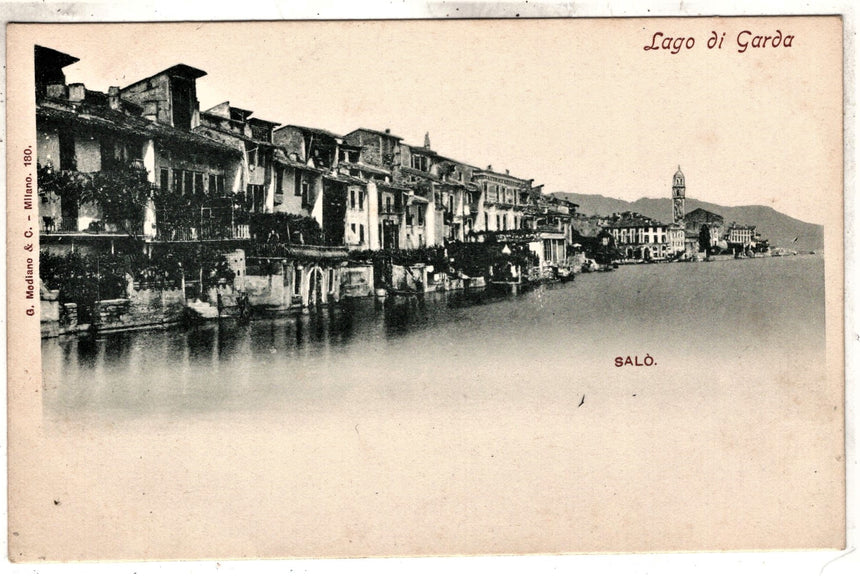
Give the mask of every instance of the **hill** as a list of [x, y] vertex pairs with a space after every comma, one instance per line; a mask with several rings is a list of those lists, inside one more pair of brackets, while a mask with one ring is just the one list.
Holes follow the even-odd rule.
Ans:
[[[757, 231], [770, 241], [771, 246], [780, 246], [800, 251], [821, 250], [823, 246], [823, 226], [801, 221], [779, 212], [768, 206], [754, 205], [728, 207], [687, 197], [686, 202], [686, 212], [701, 208], [719, 214], [723, 217], [727, 225], [733, 221], [740, 224], [755, 225]], [[609, 215], [615, 212], [633, 211], [667, 223], [671, 219], [672, 207], [671, 198], [641, 198], [633, 202], [603, 196], [563, 192], [556, 192], [552, 195], [580, 204], [579, 212], [588, 215]]]

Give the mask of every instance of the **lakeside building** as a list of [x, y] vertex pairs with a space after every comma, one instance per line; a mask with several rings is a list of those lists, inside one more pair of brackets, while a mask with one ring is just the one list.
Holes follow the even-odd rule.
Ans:
[[685, 215], [685, 221], [686, 231], [693, 235], [701, 235], [703, 229], [707, 230], [710, 243], [710, 247], [715, 247], [723, 239], [724, 235], [723, 224], [724, 226], [724, 218], [720, 215], [701, 208], [698, 208]]
[[[698, 252], [706, 227], [712, 248], [725, 241], [747, 248], [761, 240], [754, 227], [733, 225], [724, 232], [722, 216], [700, 209], [685, 213], [686, 179], [679, 166], [672, 180], [672, 221], [668, 224], [631, 212], [596, 218], [582, 217], [577, 204], [545, 193], [534, 180], [456, 160], [433, 149], [427, 133], [422, 145], [410, 144], [387, 130], [360, 128], [343, 135], [324, 129], [261, 119], [226, 100], [201, 112], [197, 96], [197, 83], [206, 72], [181, 63], [123, 87], [112, 87], [105, 93], [88, 90], [83, 84], [67, 84], [63, 69], [78, 59], [48, 48], [36, 47], [37, 155], [40, 171], [40, 234], [43, 246], [52, 251], [86, 250], [102, 253], [138, 251], [148, 256], [180, 253], [179, 246], [202, 246], [224, 259], [236, 277], [217, 291], [218, 303], [240, 293], [254, 306], [277, 310], [337, 301], [342, 290], [353, 295], [373, 293], [375, 281], [366, 251], [405, 251], [409, 258], [425, 258], [415, 266], [433, 266], [433, 284], [449, 286], [448, 277], [459, 273], [448, 257], [429, 257], [459, 243], [492, 242], [486, 254], [506, 248], [519, 256], [532, 253], [540, 275], [571, 265], [569, 250], [587, 236], [600, 235], [597, 244], [617, 250], [627, 260], [660, 260]], [[128, 192], [123, 213], [89, 192], [75, 196], [76, 185], [85, 179], [112, 178], [105, 187]], [[222, 272], [182, 271], [185, 296], [213, 300], [211, 276]], [[119, 180], [142, 174], [145, 188]], [[42, 169], [55, 186], [43, 188]], [[352, 277], [360, 277], [361, 287], [350, 285]], [[67, 190], [60, 195], [53, 191], [64, 184]]]
[[604, 229], [613, 237], [615, 245], [628, 260], [654, 260], [663, 259], [671, 255], [668, 241], [667, 226], [658, 221], [635, 212], [613, 213]]
[[491, 164], [486, 169], [476, 170], [472, 173], [474, 181], [478, 186], [481, 194], [478, 210], [476, 231], [499, 231], [516, 230], [524, 227], [524, 222], [526, 209], [538, 205], [534, 200], [532, 187], [533, 181], [511, 176], [507, 170], [503, 173], [494, 171]]
[[[248, 231], [217, 211], [209, 212], [192, 226], [159, 226], [157, 202], [151, 200], [137, 207], [135, 213], [117, 214], [94, 202], [80, 201], [77, 184], [89, 176], [114, 174], [129, 166], [143, 172], [151, 186], [166, 195], [205, 195], [215, 202], [236, 192], [241, 184], [242, 164], [241, 153], [233, 147], [193, 132], [192, 123], [197, 119], [194, 83], [204, 72], [182, 65], [174, 66], [130, 87], [135, 94], [136, 87], [148, 83], [157, 88], [144, 105], [126, 97], [126, 89], [111, 87], [107, 93], [89, 90], [81, 83], [66, 84], [62, 69], [78, 60], [74, 57], [38, 45], [35, 50], [37, 73], [36, 95], [37, 164], [46, 171], [45, 176], [68, 185], [66, 193], [43, 189], [40, 193], [40, 235], [46, 250], [107, 245], [112, 249], [132, 237], [151, 241], [186, 239], [191, 237], [232, 239], [247, 237]], [[179, 102], [171, 107], [166, 103]]]
[[755, 226], [741, 225], [733, 223], [727, 229], [726, 239], [728, 243], [741, 246], [745, 248], [749, 247], [754, 244], [756, 237]]

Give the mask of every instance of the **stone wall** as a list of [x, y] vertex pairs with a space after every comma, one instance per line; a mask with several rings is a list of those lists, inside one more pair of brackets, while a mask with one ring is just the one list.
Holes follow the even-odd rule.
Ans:
[[341, 280], [341, 295], [344, 297], [359, 297], [372, 296], [374, 293], [374, 276], [373, 267], [370, 263], [366, 265], [353, 265], [346, 268], [342, 271]]
[[184, 296], [180, 288], [168, 289], [155, 289], [148, 288], [139, 290], [129, 290], [129, 297], [125, 298], [99, 301], [95, 304], [93, 312], [93, 325], [100, 332], [125, 330], [148, 327], [156, 327], [178, 322], [183, 316], [185, 305]]
[[421, 291], [428, 291], [428, 289], [435, 289], [435, 284], [433, 288], [428, 287], [427, 271], [425, 264], [417, 264], [409, 267], [398, 265], [392, 265], [392, 288], [396, 290], [419, 290], [418, 282], [421, 282]]
[[60, 327], [60, 304], [58, 300], [59, 294], [59, 290], [50, 291], [42, 289], [40, 297], [40, 324], [42, 337], [55, 337], [59, 335]]
[[245, 288], [251, 307], [276, 311], [289, 309], [292, 305], [292, 296], [289, 285], [285, 286], [285, 277], [283, 273], [268, 275], [250, 275], [245, 277]]

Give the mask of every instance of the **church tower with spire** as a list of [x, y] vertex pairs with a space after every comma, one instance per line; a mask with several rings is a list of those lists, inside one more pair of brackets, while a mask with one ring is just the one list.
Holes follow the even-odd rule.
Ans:
[[673, 208], [673, 222], [684, 227], [685, 213], [685, 177], [678, 165], [678, 169], [673, 178], [672, 192]]

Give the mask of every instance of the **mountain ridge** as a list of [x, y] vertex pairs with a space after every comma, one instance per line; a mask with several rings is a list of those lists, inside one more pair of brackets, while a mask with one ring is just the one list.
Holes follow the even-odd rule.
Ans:
[[[823, 226], [802, 221], [782, 213], [769, 206], [760, 205], [726, 206], [687, 197], [685, 204], [686, 213], [701, 208], [723, 216], [726, 227], [732, 222], [756, 226], [756, 231], [769, 240], [771, 246], [779, 246], [800, 251], [823, 250]], [[584, 194], [560, 191], [551, 193], [552, 196], [571, 201], [579, 205], [579, 212], [588, 215], [608, 216], [616, 212], [630, 211], [639, 213], [662, 222], [670, 222], [672, 212], [672, 198], [652, 198], [642, 197], [633, 202], [596, 194]]]

